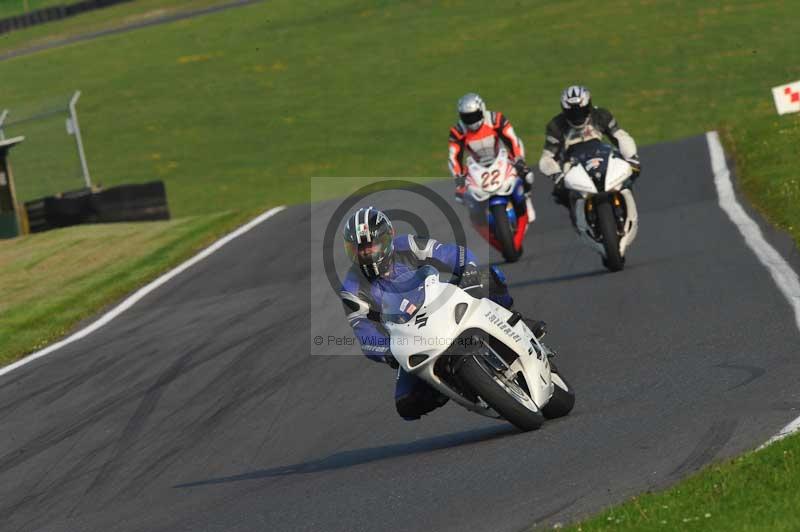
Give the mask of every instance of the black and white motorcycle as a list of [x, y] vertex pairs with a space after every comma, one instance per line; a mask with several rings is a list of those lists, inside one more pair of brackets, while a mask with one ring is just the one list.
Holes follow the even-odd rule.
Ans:
[[612, 147], [596, 139], [573, 146], [570, 150], [563, 184], [570, 193], [571, 216], [580, 237], [602, 256], [604, 265], [612, 272], [624, 269], [626, 250], [635, 239], [638, 228], [638, 214], [634, 197], [629, 185], [636, 176], [636, 169]]
[[540, 341], [545, 330], [538, 330], [536, 336], [517, 312], [510, 311], [486, 298], [477, 299], [455, 285], [439, 281], [439, 271], [429, 265], [395, 279], [392, 291], [384, 292], [382, 311], [383, 322], [391, 337], [391, 351], [403, 370], [422, 379], [435, 389], [470, 411], [490, 417], [503, 418], [522, 430], [538, 429], [545, 419], [567, 415], [573, 408], [575, 397], [572, 389], [550, 360], [555, 353]]

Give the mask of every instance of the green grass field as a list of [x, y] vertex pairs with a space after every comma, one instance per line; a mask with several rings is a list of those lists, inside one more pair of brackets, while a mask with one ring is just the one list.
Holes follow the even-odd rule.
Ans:
[[0, 243], [0, 294], [0, 366], [11, 362], [22, 354], [42, 347], [64, 335], [78, 322], [89, 317], [109, 302], [123, 297], [134, 288], [147, 282], [175, 263], [185, 259], [211, 242], [214, 235], [231, 229], [245, 220], [248, 213], [219, 212], [208, 216], [186, 217], [172, 221], [141, 224], [111, 224], [67, 228]]
[[728, 531], [745, 532], [796, 532], [800, 527], [800, 434], [789, 437], [766, 448], [723, 463], [712, 465], [671, 489], [658, 493], [649, 493], [634, 498], [625, 504], [606, 511], [591, 519], [569, 528], [572, 532], [683, 531], [710, 532]]
[[[114, 28], [134, 23], [151, 20], [167, 15], [228, 3], [232, 0], [134, 0], [134, 1], [92, 11], [55, 22], [30, 27], [20, 31], [15, 31], [0, 35], [0, 51], [5, 52], [48, 43], [71, 36]], [[0, 0], [0, 16], [11, 16], [22, 13], [20, 0]], [[32, 9], [57, 4], [71, 4], [74, 0], [31, 0]], [[6, 14], [1, 14], [5, 8]]]
[[60, 4], [66, 4], [70, 3], [69, 0], [0, 0], [0, 18], [2, 18], [24, 14], [31, 11]]
[[[717, 128], [727, 132], [728, 147], [736, 153], [742, 181], [752, 199], [782, 225], [796, 227], [791, 214], [775, 204], [793, 205], [782, 198], [800, 196], [800, 184], [792, 177], [800, 123], [797, 116], [775, 116], [769, 87], [800, 76], [794, 39], [800, 27], [792, 2], [735, 2], [714, 9], [705, 2], [567, 2], [485, 7], [479, 2], [297, 2], [275, 1], [54, 50], [0, 64], [0, 76], [16, 81], [3, 87], [2, 106], [12, 108], [82, 89], [81, 116], [94, 174], [104, 185], [157, 178], [167, 181], [175, 215], [204, 214], [210, 209], [252, 208], [276, 202], [302, 202], [308, 198], [308, 175], [445, 175], [445, 140], [457, 97], [467, 90], [479, 90], [492, 107], [506, 111], [525, 140], [533, 161], [538, 155], [543, 125], [557, 110], [558, 92], [567, 84], [579, 81], [592, 87], [597, 103], [612, 108], [621, 122], [642, 144], [672, 139]], [[19, 150], [20, 165], [37, 150], [30, 144]], [[119, 8], [101, 10], [107, 19]]]

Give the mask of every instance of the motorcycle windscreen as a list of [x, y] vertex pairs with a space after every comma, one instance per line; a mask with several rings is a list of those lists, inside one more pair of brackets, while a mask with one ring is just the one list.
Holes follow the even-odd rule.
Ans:
[[432, 275], [439, 276], [438, 270], [428, 264], [420, 269], [408, 272], [384, 283], [381, 314], [382, 319], [387, 322], [403, 324], [411, 320], [425, 302], [425, 280]]
[[585, 143], [574, 146], [570, 152], [570, 156], [574, 162], [582, 167], [586, 174], [593, 182], [598, 191], [606, 190], [605, 182], [605, 178], [613, 150], [613, 148], [597, 140], [593, 140]]

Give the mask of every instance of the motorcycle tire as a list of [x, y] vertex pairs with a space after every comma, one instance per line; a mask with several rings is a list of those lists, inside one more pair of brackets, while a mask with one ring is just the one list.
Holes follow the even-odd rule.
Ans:
[[575, 395], [571, 385], [566, 380], [551, 361], [551, 372], [553, 376], [554, 391], [552, 396], [546, 405], [542, 408], [542, 412], [545, 418], [552, 419], [565, 416], [570, 413], [574, 406], [575, 400]]
[[621, 271], [624, 267], [625, 262], [620, 253], [619, 238], [617, 231], [617, 226], [612, 206], [608, 201], [600, 201], [597, 205], [597, 222], [602, 236], [606, 255], [603, 263], [606, 268], [612, 272]]
[[514, 232], [509, 221], [505, 206], [500, 204], [490, 206], [490, 211], [494, 219], [494, 232], [496, 240], [500, 243], [501, 248], [501, 252], [505, 260], [510, 263], [515, 262], [519, 259], [522, 253], [522, 249], [516, 250], [514, 244]]
[[494, 410], [501, 416], [522, 431], [529, 431], [538, 429], [544, 421], [544, 415], [538, 411], [534, 412], [521, 404], [504, 388], [500, 385], [490, 373], [491, 370], [486, 369], [478, 362], [474, 356], [466, 356], [458, 371], [459, 377]]

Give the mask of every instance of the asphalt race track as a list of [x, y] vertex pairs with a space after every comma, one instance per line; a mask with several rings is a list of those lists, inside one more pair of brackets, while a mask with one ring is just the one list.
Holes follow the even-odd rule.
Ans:
[[[0, 528], [4, 531], [192, 531], [521, 530], [533, 524], [572, 520], [642, 491], [667, 486], [709, 462], [757, 447], [799, 414], [800, 338], [791, 309], [770, 277], [718, 205], [704, 136], [642, 150], [644, 173], [636, 188], [641, 222], [639, 236], [630, 251], [625, 272], [606, 274], [597, 255], [576, 240], [565, 210], [550, 203], [548, 183], [536, 183], [538, 219], [527, 238], [524, 259], [505, 268], [520, 311], [550, 323], [548, 343], [559, 351], [558, 365], [576, 389], [577, 405], [570, 417], [546, 423], [538, 432], [520, 434], [509, 425], [448, 405], [417, 422], [405, 422], [396, 415], [392, 399], [393, 373], [346, 346], [315, 348], [311, 335], [346, 335], [348, 328], [336, 296], [322, 276], [318, 259], [324, 225], [338, 203], [293, 207], [279, 214], [174, 279], [95, 334], [0, 378]], [[441, 213], [426, 201], [398, 191], [388, 206], [411, 209], [443, 240], [453, 236]], [[797, 270], [800, 260], [790, 239], [762, 225], [768, 239]], [[485, 263], [493, 259], [486, 246], [466, 224], [468, 240]], [[450, 201], [450, 184], [444, 180], [432, 186]]]

